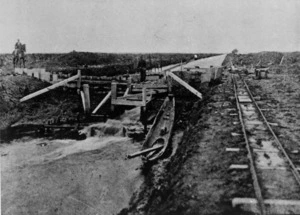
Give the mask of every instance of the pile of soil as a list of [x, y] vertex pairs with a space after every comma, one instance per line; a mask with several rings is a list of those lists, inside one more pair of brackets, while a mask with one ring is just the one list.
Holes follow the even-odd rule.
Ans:
[[38, 90], [47, 86], [47, 84], [27, 76], [15, 76], [9, 75], [11, 76], [1, 76], [0, 81], [0, 104], [1, 102], [0, 111], [0, 130], [5, 128], [17, 120], [22, 117], [22, 110], [25, 106], [20, 104], [19, 100], [24, 96], [30, 93]]
[[274, 65], [278, 65], [277, 66], [281, 63], [283, 65], [289, 65], [296, 64], [300, 62], [300, 52], [283, 53], [277, 52], [258, 52], [260, 53], [239, 54], [228, 54], [223, 63], [223, 66], [231, 66], [230, 59], [234, 65], [237, 66], [242, 66], [244, 65], [249, 66], [254, 65], [252, 66], [267, 67]]
[[231, 54], [227, 55], [226, 59], [224, 60], [223, 65], [231, 66], [230, 65], [230, 59], [235, 66], [242, 66], [244, 65], [249, 66], [253, 65], [254, 66], [258, 65], [259, 66], [265, 66], [277, 64], [280, 64], [280, 62], [284, 54], [283, 53], [275, 52], [260, 52], [260, 53], [240, 54], [234, 54], [236, 55]]
[[294, 52], [290, 53], [286, 53], [284, 54], [285, 58], [282, 63], [283, 65], [287, 65], [296, 64], [300, 62], [300, 52]]
[[[50, 119], [60, 117], [65, 117], [76, 118], [78, 113], [83, 113], [82, 104], [80, 98], [75, 89], [65, 89], [62, 87], [43, 94], [22, 103], [19, 100], [23, 97], [29, 94], [49, 86], [49, 84], [25, 75], [19, 75], [15, 76], [11, 75], [2, 76], [0, 80], [0, 100], [1, 104], [0, 109], [0, 140], [4, 141], [12, 135], [8, 128], [13, 124], [16, 126], [24, 124], [31, 125], [44, 124]], [[36, 129], [33, 125], [32, 130]]]

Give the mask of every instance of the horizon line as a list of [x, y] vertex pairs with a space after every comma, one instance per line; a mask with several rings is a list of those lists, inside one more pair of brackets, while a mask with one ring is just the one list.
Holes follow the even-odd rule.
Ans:
[[[80, 51], [72, 50], [74, 51], [64, 52], [26, 52], [26, 54], [68, 54], [73, 52], [82, 53], [88, 53], [107, 54], [220, 54], [218, 55], [227, 54], [231, 54], [231, 52], [145, 52], [121, 52], [123, 51], [117, 52], [104, 52], [86, 51]], [[245, 52], [238, 52], [238, 54], [250, 54], [266, 52], [272, 52], [285, 53], [289, 53], [300, 52], [300, 50], [288, 51], [277, 51], [275, 50], [269, 51], [263, 50], [265, 51], [259, 51], [253, 52], [255, 51]], [[5, 53], [0, 53], [0, 55], [2, 55], [13, 54], [7, 52]]]

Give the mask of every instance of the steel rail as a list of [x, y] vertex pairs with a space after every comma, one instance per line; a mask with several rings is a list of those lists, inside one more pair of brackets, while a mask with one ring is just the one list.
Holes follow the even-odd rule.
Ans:
[[300, 175], [296, 167], [288, 155], [282, 144], [277, 137], [277, 136], [274, 132], [266, 118], [255, 100], [247, 84], [243, 78], [242, 80], [252, 100], [260, 114], [264, 120], [264, 121], [267, 126], [269, 130], [272, 134], [275, 140], [281, 151], [284, 155], [288, 162], [292, 170], [292, 172], [296, 180], [300, 187]]
[[248, 140], [246, 131], [245, 126], [245, 122], [244, 122], [242, 113], [240, 105], [238, 98], [237, 91], [237, 86], [236, 82], [235, 77], [232, 76], [233, 81], [234, 85], [234, 88], [236, 103], [239, 114], [239, 119], [241, 123], [242, 127], [243, 135], [246, 143], [246, 147], [248, 152], [248, 157], [250, 161], [250, 169], [253, 181], [254, 191], [255, 189], [256, 199], [257, 197], [260, 213], [261, 215], [265, 215], [266, 213], [266, 208], [264, 202], [264, 200], [262, 194], [262, 190], [259, 183], [257, 173], [257, 171], [255, 167], [254, 160], [253, 151], [252, 151]]

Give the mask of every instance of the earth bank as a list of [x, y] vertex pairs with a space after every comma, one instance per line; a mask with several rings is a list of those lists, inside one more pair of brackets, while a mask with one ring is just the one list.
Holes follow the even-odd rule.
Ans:
[[243, 144], [243, 139], [239, 137], [231, 137], [231, 132], [235, 132], [239, 131], [239, 125], [234, 125], [234, 122], [238, 121], [238, 117], [229, 115], [236, 106], [235, 100], [232, 96], [233, 92], [232, 83], [226, 79], [223, 83], [212, 86], [205, 90], [201, 88], [201, 92], [205, 92], [205, 98], [201, 102], [192, 97], [187, 98], [183, 97], [177, 99], [177, 109], [178, 109], [175, 133], [181, 130], [185, 132], [174, 156], [159, 162], [148, 170], [145, 170], [146, 178], [146, 182], [142, 187], [141, 191], [132, 198], [130, 207], [124, 210], [119, 214], [243, 214], [242, 212], [231, 207], [231, 199], [235, 197], [254, 197], [254, 192], [252, 186], [252, 180], [249, 172], [229, 171], [230, 164], [247, 164], [247, 158], [246, 151], [236, 154], [232, 154], [225, 151], [226, 147], [235, 147], [240, 144]]

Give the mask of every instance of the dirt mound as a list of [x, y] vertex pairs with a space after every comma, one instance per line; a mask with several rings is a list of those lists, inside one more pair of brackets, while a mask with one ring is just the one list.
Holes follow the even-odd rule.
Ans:
[[242, 65], [251, 66], [249, 65], [257, 66], [255, 65], [261, 66], [265, 66], [276, 65], [280, 64], [280, 62], [284, 54], [279, 52], [261, 52], [257, 53], [242, 54], [232, 55], [234, 54], [229, 54], [224, 61], [223, 64], [224, 65], [230, 66], [230, 59], [234, 65], [237, 66], [244, 66]]
[[252, 66], [270, 66], [279, 65], [282, 60], [282, 65], [289, 65], [296, 64], [300, 62], [300, 52], [290, 52], [286, 53], [274, 52], [259, 52], [261, 53], [240, 54], [235, 55], [231, 54], [228, 54], [223, 63], [224, 66], [231, 66], [230, 60], [236, 66], [241, 66], [245, 65], [248, 66], [254, 65]]
[[2, 76], [0, 79], [0, 104], [1, 102], [0, 109], [0, 130], [6, 127], [21, 117], [22, 113], [17, 110], [22, 109], [22, 106], [20, 106], [19, 99], [28, 94], [44, 87], [48, 85], [31, 77], [23, 76]]
[[[61, 117], [70, 118], [76, 118], [77, 114], [83, 112], [82, 104], [80, 98], [75, 89], [58, 88], [49, 92], [42, 94], [23, 103], [19, 102], [20, 98], [46, 87], [50, 84], [30, 77], [21, 75], [14, 76], [10, 75], [11, 76], [2, 76], [0, 79], [0, 103], [1, 101], [0, 110], [0, 140], [3, 141], [8, 135], [6, 128], [17, 122], [18, 125], [27, 124], [44, 124], [49, 119]], [[94, 97], [96, 95], [92, 94], [90, 95]]]
[[284, 58], [282, 64], [287, 65], [295, 64], [300, 63], [300, 52], [293, 52], [291, 53], [286, 53], [284, 54]]

